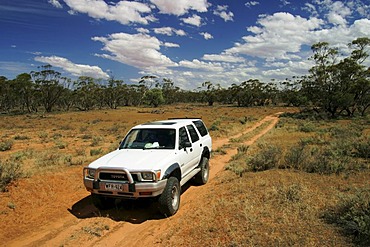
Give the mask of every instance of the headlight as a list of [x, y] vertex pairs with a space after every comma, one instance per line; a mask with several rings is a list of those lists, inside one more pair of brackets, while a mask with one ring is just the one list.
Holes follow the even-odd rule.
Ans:
[[141, 175], [143, 180], [149, 181], [153, 181], [154, 179], [154, 174], [151, 172], [142, 172]]
[[94, 169], [88, 168], [87, 167], [85, 176], [89, 178], [92, 178], [92, 180], [95, 176], [95, 171], [97, 170]]
[[141, 175], [143, 181], [156, 181], [160, 179], [161, 171], [162, 170], [155, 170], [157, 171], [149, 172], [142, 172]]

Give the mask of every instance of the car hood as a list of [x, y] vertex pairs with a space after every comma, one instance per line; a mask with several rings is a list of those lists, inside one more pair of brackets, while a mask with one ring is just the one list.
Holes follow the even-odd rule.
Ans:
[[116, 150], [103, 156], [89, 164], [89, 168], [97, 168], [110, 167], [125, 168], [131, 171], [153, 170], [160, 169], [165, 164], [170, 161], [176, 150], [147, 149], [146, 150], [140, 149], [122, 149], [120, 150]]

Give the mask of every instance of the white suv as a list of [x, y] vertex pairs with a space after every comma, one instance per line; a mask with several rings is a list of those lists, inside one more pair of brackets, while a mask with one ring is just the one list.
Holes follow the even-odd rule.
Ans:
[[181, 187], [192, 178], [199, 184], [207, 183], [209, 175], [209, 160], [212, 147], [211, 138], [206, 127], [201, 119], [171, 119], [162, 121], [150, 122], [133, 127], [120, 144], [118, 149], [101, 157], [84, 168], [83, 177], [85, 187], [91, 193], [94, 205], [101, 209], [113, 206], [115, 198], [131, 199], [142, 198], [154, 198], [158, 200], [160, 211], [167, 216], [173, 215], [179, 210]]

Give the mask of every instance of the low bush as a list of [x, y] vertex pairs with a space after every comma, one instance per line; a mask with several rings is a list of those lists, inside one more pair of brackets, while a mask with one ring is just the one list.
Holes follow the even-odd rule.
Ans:
[[13, 145], [13, 141], [11, 140], [6, 140], [4, 141], [0, 141], [0, 151], [6, 151], [11, 150], [11, 149]]
[[308, 133], [309, 132], [314, 132], [316, 129], [316, 125], [314, 123], [307, 121], [305, 121], [303, 122], [298, 125], [298, 129], [299, 131]]
[[347, 196], [342, 196], [336, 206], [326, 211], [323, 216], [325, 220], [329, 223], [335, 224], [341, 227], [344, 233], [353, 237], [353, 241], [357, 244], [361, 246], [370, 246], [370, 187], [358, 190], [355, 194]]
[[369, 159], [370, 157], [370, 138], [367, 136], [366, 136], [358, 139], [354, 144], [354, 150], [355, 156], [360, 158]]
[[244, 156], [245, 156], [246, 152], [247, 153], [249, 146], [245, 145], [242, 145], [238, 147], [237, 150], [237, 154], [231, 157], [231, 159], [232, 161], [237, 160]]
[[20, 160], [14, 159], [9, 159], [11, 160], [0, 161], [0, 190], [1, 192], [6, 191], [6, 189], [7, 185], [23, 176], [22, 168], [22, 164]]
[[281, 151], [280, 147], [274, 145], [262, 144], [258, 144], [259, 151], [255, 154], [249, 158], [248, 157], [247, 163], [250, 168], [251, 171], [262, 171], [271, 169], [275, 167], [279, 167], [279, 163], [281, 155]]
[[99, 149], [91, 149], [90, 152], [90, 156], [94, 156], [99, 155], [103, 153], [103, 151], [100, 147]]
[[77, 165], [81, 164], [81, 161], [75, 160], [74, 160], [70, 154], [65, 154], [57, 152], [51, 149], [52, 150], [47, 150], [38, 154], [35, 163], [38, 167], [43, 168], [48, 168], [65, 165], [69, 166], [73, 165]]
[[16, 135], [14, 138], [14, 140], [26, 140], [31, 139], [27, 136], [23, 135]]

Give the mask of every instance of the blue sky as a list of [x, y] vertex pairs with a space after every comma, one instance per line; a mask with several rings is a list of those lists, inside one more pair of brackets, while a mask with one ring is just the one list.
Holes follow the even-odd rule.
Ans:
[[358, 37], [370, 37], [370, 1], [351, 0], [347, 1], [317, 0], [302, 1], [284, 0], [257, 0], [253, 1], [239, 0], [149, 0], [126, 1], [110, 0], [0, 0], [0, 75], [12, 79], [22, 73], [38, 70], [38, 66], [48, 64], [65, 76], [75, 80], [78, 76], [88, 76], [105, 79], [111, 76], [127, 83], [136, 83], [143, 75], [151, 75], [172, 80], [176, 86], [185, 89], [195, 89], [206, 81], [226, 87], [234, 83], [238, 84], [249, 79], [258, 79], [264, 82], [269, 82], [273, 79], [280, 80], [306, 74], [313, 62], [307, 59], [312, 55], [310, 48], [313, 43], [325, 41], [341, 49], [343, 56], [348, 55], [347, 44]]

